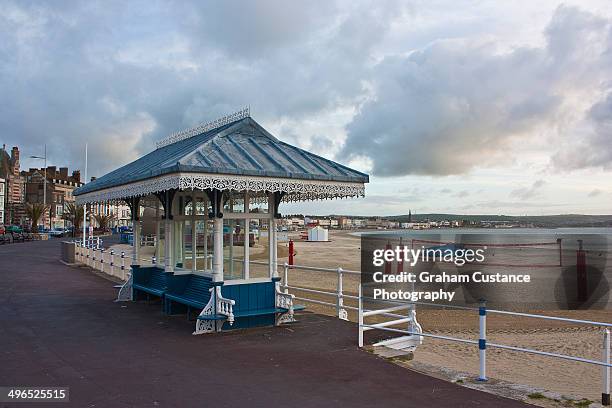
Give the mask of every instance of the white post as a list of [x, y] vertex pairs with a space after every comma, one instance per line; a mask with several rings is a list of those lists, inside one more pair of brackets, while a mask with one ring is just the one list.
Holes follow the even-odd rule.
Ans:
[[278, 255], [277, 251], [278, 247], [278, 237], [276, 229], [276, 219], [272, 217], [273, 235], [273, 252], [272, 265], [273, 273], [272, 277], [278, 277]]
[[101, 272], [104, 272], [104, 254], [105, 252], [103, 248], [101, 248], [100, 251], [100, 268]]
[[602, 362], [608, 365], [606, 366], [602, 366], [602, 378], [603, 382], [602, 387], [602, 405], [610, 406], [610, 340], [610, 330], [605, 328], [604, 333], [602, 356]]
[[[133, 220], [133, 248], [132, 265], [140, 265], [140, 224], [139, 220]], [[135, 210], [138, 211], [138, 209]]]
[[223, 219], [218, 217], [215, 215], [213, 228], [213, 232], [214, 236], [213, 241], [214, 246], [213, 249], [213, 281], [223, 281]]
[[361, 349], [362, 348], [364, 344], [363, 325], [364, 324], [363, 309], [362, 290], [362, 286], [360, 282], [359, 286], [358, 297], [358, 345]]
[[[247, 216], [244, 221], [244, 250], [243, 263], [244, 279], [250, 279], [250, 218]], [[250, 211], [250, 198], [247, 190], [244, 195], [244, 213], [248, 214]]]
[[114, 251], [112, 248], [110, 251], [110, 263], [109, 261], [110, 269], [110, 273], [113, 277], [114, 275]]
[[230, 278], [233, 278], [234, 272], [234, 256], [233, 254], [234, 250], [233, 246], [234, 234], [234, 225], [235, 225], [234, 221], [230, 220], [228, 221], [229, 231], [230, 229], [229, 236], [229, 274]]
[[[174, 270], [172, 260], [173, 245], [172, 241], [173, 223], [171, 219], [167, 218], [167, 213], [164, 222], [164, 268], [165, 272], [173, 272]], [[169, 209], [164, 210], [169, 212]]]
[[288, 263], [285, 262], [284, 265], [284, 273], [283, 280], [284, 292], [287, 293], [288, 293], [288, 273], [289, 267]]
[[183, 221], [179, 222], [178, 226], [179, 230], [178, 236], [179, 238], [179, 252], [178, 261], [176, 262], [180, 262], [183, 266], [184, 268], [185, 248], [185, 237], [184, 239], [185, 231], [185, 227], [186, 223], [183, 219]]
[[[195, 197], [192, 197], [192, 211], [191, 224], [192, 246], [192, 274], [197, 270], [197, 241], [196, 218], [196, 206]], [[205, 270], [206, 268], [206, 262], [205, 264]]]
[[120, 259], [121, 257], [121, 267], [120, 265], [121, 271], [121, 277], [124, 281], [125, 279], [125, 252], [122, 251], [121, 254]]
[[203, 242], [204, 266], [204, 270], [209, 269], [208, 252], [208, 220], [209, 220], [206, 209], [205, 209], [204, 213], [205, 212], [203, 228]]
[[340, 266], [337, 269], [338, 278], [337, 285], [337, 292], [336, 315], [341, 319], [345, 319], [345, 316], [343, 314], [343, 270]]
[[478, 381], [487, 381], [486, 372], [486, 305], [484, 301], [481, 301], [481, 304], [479, 308], [479, 370], [479, 374]]
[[156, 234], [155, 243], [155, 255], [158, 260], [161, 256], [160, 236], [161, 232], [160, 211], [160, 203], [158, 199], [155, 211]]

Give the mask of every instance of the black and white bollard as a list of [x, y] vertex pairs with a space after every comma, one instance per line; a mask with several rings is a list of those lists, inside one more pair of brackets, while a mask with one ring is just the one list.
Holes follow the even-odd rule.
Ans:
[[607, 365], [602, 367], [602, 405], [609, 406], [610, 404], [610, 339], [610, 330], [605, 328], [604, 332], [604, 336], [602, 348], [602, 362]]
[[114, 276], [114, 251], [112, 248], [110, 251], [110, 259], [109, 263], [110, 269], [110, 274]]
[[479, 349], [479, 374], [478, 381], [487, 381], [486, 372], [486, 302], [482, 299], [479, 309], [479, 339], [478, 343]]

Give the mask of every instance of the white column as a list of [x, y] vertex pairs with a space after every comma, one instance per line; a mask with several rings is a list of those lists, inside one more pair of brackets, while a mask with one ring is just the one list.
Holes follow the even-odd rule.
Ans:
[[184, 227], [185, 221], [180, 221], [176, 223], [176, 231], [175, 237], [177, 241], [177, 248], [176, 263], [184, 263]]
[[161, 231], [160, 210], [159, 206], [160, 204], [158, 200], [156, 207], [155, 219], [156, 225], [156, 232], [155, 253], [156, 259], [161, 259], [161, 248], [160, 241]]
[[133, 220], [133, 245], [132, 264], [140, 265], [140, 220]]
[[272, 232], [272, 246], [271, 250], [272, 256], [272, 273], [271, 277], [278, 277], [278, 270], [277, 265], [278, 267], [277, 256], [277, 241], [276, 220], [273, 213], [271, 220]]
[[165, 231], [164, 232], [165, 237], [164, 244], [164, 268], [165, 272], [174, 272], [174, 266], [172, 261], [173, 243], [173, 221], [165, 217], [164, 227]]
[[234, 264], [233, 266], [234, 260], [234, 255], [233, 257], [234, 247], [233, 243], [234, 237], [234, 229], [235, 223], [233, 220], [229, 220], [228, 225], [230, 230], [229, 235], [229, 264], [228, 262], [229, 268], [229, 275], [232, 279], [234, 276]]
[[[249, 246], [250, 240], [249, 241], [250, 233], [250, 218], [246, 217], [244, 221], [244, 252], [243, 263], [244, 279], [250, 279], [250, 250]], [[250, 204], [249, 197], [249, 193], [245, 191], [244, 202], [244, 211], [248, 215]]]
[[197, 270], [197, 243], [196, 220], [196, 216], [195, 197], [192, 196], [192, 209], [191, 224], [192, 246], [192, 274]]
[[209, 269], [208, 256], [208, 219], [209, 221], [208, 215], [206, 210], [205, 208], [205, 212], [203, 224], [203, 243], [204, 251], [203, 249], [204, 257], [204, 268], [205, 270]]
[[271, 279], [274, 275], [273, 268], [274, 258], [273, 241], [274, 217], [273, 213], [274, 209], [274, 202], [273, 193], [268, 194], [268, 243], [269, 249], [268, 254], [269, 276]]
[[215, 216], [214, 221], [214, 225], [213, 232], [214, 236], [213, 267], [213, 281], [223, 281], [223, 219]]

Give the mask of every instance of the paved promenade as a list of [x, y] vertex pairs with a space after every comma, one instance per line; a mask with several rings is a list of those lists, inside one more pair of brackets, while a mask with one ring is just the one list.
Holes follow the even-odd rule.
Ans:
[[327, 317], [310, 314], [300, 315], [300, 323], [280, 328], [267, 328], [217, 335], [191, 336], [194, 324], [182, 316], [166, 317], [158, 304], [113, 303], [116, 292], [111, 282], [83, 268], [67, 267], [59, 262], [60, 245], [58, 239], [47, 242], [31, 242], [0, 246], [0, 386], [69, 386], [71, 404], [27, 403], [0, 406], [81, 407], [280, 407], [524, 407], [528, 405], [461, 387], [401, 368], [356, 348], [356, 325]]

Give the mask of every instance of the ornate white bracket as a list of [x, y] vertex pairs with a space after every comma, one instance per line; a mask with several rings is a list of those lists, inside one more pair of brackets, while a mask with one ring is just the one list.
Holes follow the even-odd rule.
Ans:
[[132, 272], [131, 271], [127, 273], [128, 277], [128, 278], [124, 284], [123, 284], [119, 290], [117, 298], [115, 301], [117, 302], [124, 301], [129, 301], [133, 300], [133, 295], [132, 286], [133, 280], [132, 276]]
[[227, 318], [219, 320], [218, 319], [204, 320], [196, 319], [195, 331], [191, 334], [196, 335], [208, 333], [219, 332], [226, 320], [231, 326], [234, 321], [233, 308], [235, 301], [231, 299], [224, 298], [221, 293], [221, 286], [216, 286], [210, 289], [211, 295], [209, 301], [205, 307], [198, 316], [204, 316], [221, 315]]
[[277, 308], [283, 308], [288, 309], [288, 312], [279, 314], [276, 315], [275, 321], [275, 325], [278, 326], [284, 323], [288, 323], [295, 322], [293, 304], [294, 295], [286, 293], [280, 289], [281, 287], [280, 282], [275, 282], [275, 304]]

